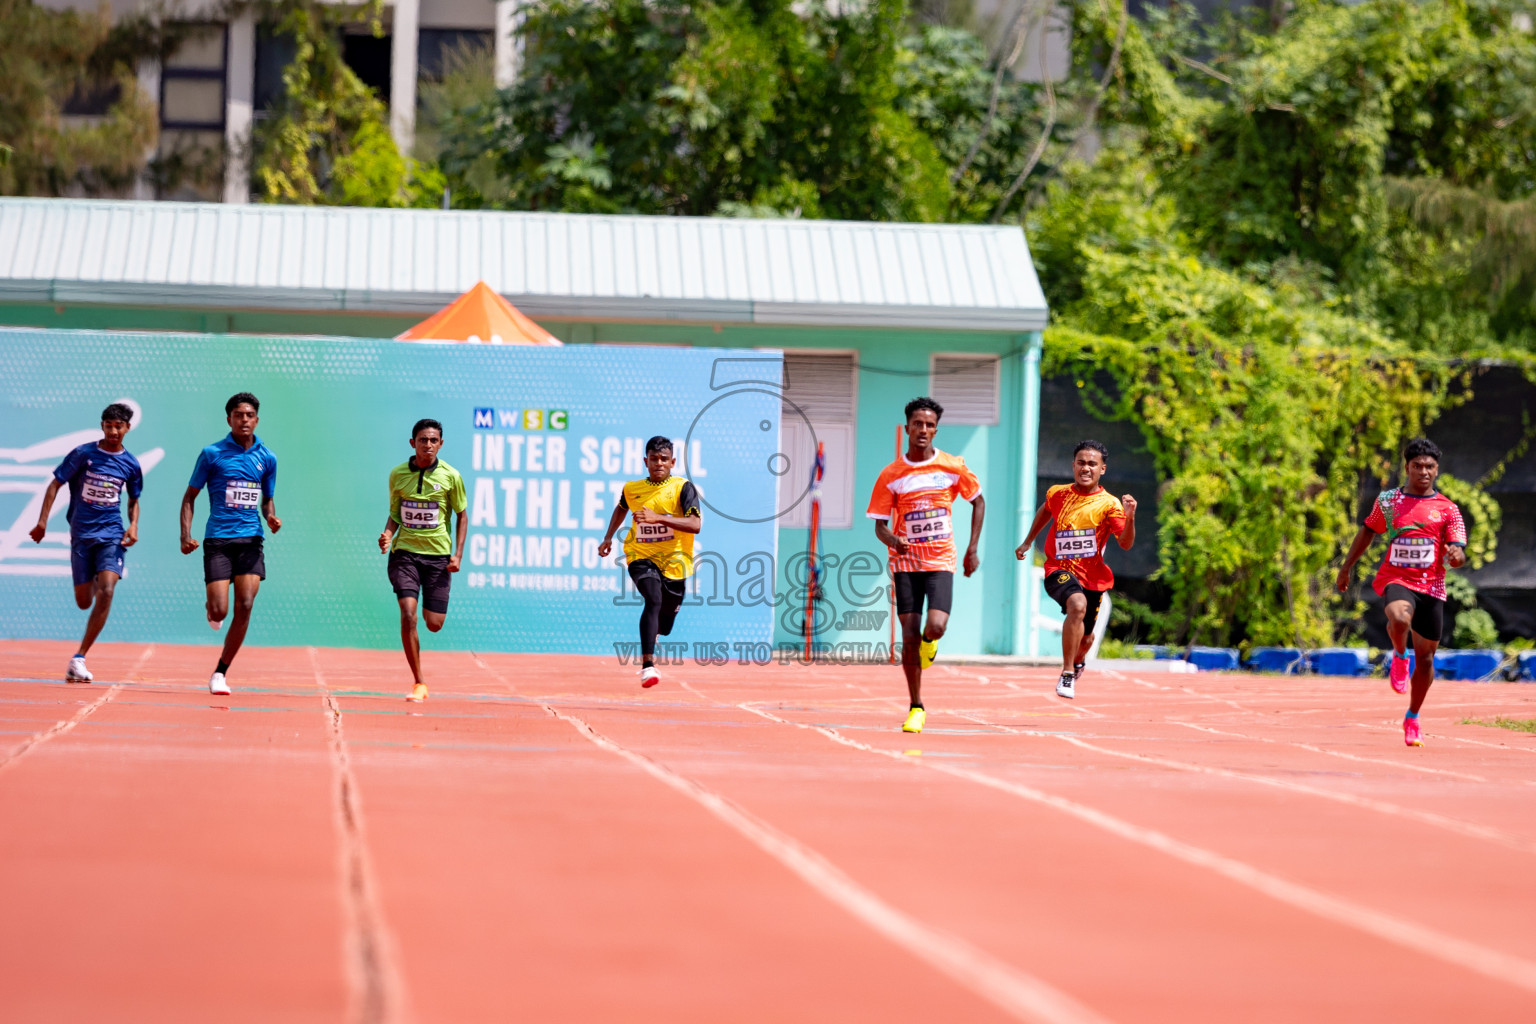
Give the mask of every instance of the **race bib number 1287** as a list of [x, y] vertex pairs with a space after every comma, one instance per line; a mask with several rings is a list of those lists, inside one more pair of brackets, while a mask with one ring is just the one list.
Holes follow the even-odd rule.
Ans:
[[1388, 559], [1390, 564], [1395, 567], [1413, 569], [1428, 569], [1433, 567], [1435, 559], [1436, 543], [1434, 539], [1429, 537], [1399, 537], [1390, 544]]

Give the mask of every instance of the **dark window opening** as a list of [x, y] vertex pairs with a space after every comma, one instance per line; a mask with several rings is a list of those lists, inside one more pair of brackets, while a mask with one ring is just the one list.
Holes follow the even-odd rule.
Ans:
[[392, 37], [377, 38], [369, 34], [346, 34], [343, 38], [343, 59], [363, 83], [373, 89], [380, 99], [387, 105], [390, 99]]
[[494, 32], [481, 30], [446, 29], [421, 29], [418, 38], [418, 75], [421, 79], [440, 82], [444, 73], [448, 54], [455, 50], [469, 50], [477, 47], [489, 50], [494, 47]]

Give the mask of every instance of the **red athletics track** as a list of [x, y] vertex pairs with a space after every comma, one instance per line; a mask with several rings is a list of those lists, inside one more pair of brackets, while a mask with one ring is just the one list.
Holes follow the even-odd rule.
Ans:
[[1536, 718], [1536, 685], [1437, 683], [1426, 711], [1426, 748], [1405, 749], [1396, 721], [1403, 702], [1381, 681], [1089, 673], [1072, 705], [1052, 696], [1050, 670], [937, 665], [928, 676], [929, 731], [903, 736], [900, 674], [892, 668], [675, 667], [652, 692], [601, 658], [428, 653], [437, 682], [426, 706], [405, 704], [403, 658], [391, 652], [249, 648], [231, 674], [234, 696], [214, 699], [203, 689], [214, 649], [101, 645], [91, 657], [96, 685], [62, 684], [68, 644], [7, 641], [0, 690], [0, 1021], [42, 1021], [625, 1021], [1527, 1021], [1536, 1016], [1536, 736], [1457, 723], [1463, 716]]

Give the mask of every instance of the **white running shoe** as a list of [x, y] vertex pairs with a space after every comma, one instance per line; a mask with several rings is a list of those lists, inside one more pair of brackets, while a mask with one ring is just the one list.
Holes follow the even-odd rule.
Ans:
[[1056, 694], [1061, 697], [1069, 699], [1074, 699], [1074, 689], [1075, 677], [1073, 673], [1063, 672], [1060, 677], [1056, 686]]
[[76, 682], [89, 683], [93, 680], [93, 676], [87, 668], [84, 657], [76, 655], [70, 658], [65, 678], [65, 682]]
[[641, 684], [643, 688], [648, 688], [657, 684], [660, 680], [660, 672], [653, 666], [645, 666], [640, 673]]
[[209, 693], [216, 695], [229, 695], [231, 691], [224, 674], [217, 671], [211, 675], [209, 682]]

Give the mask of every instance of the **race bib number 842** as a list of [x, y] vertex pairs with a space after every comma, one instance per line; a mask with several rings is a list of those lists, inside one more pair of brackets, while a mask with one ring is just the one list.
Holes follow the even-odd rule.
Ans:
[[260, 503], [261, 493], [260, 485], [254, 481], [229, 480], [226, 485], [225, 498], [225, 504], [227, 508], [250, 509], [257, 509]]
[[1390, 544], [1388, 557], [1389, 563], [1395, 567], [1413, 569], [1428, 569], [1433, 567], [1435, 559], [1436, 543], [1434, 539], [1429, 537], [1399, 537]]

